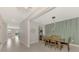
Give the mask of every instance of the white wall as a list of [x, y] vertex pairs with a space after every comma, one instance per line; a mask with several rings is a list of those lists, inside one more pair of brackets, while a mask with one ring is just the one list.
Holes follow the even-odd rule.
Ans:
[[7, 25], [0, 16], [0, 42], [2, 46], [5, 42], [6, 42], [8, 38], [7, 37]]
[[39, 24], [35, 22], [32, 21], [30, 24], [30, 44], [37, 43], [39, 40]]
[[19, 29], [20, 33], [20, 37], [18, 38], [20, 38], [20, 42], [24, 44], [25, 46], [29, 47], [29, 38], [30, 40], [29, 35], [30, 35], [29, 32], [29, 21], [25, 20], [26, 21], [21, 22], [20, 27], [20, 31]]
[[22, 42], [25, 46], [30, 47], [30, 44], [37, 43], [39, 40], [39, 24], [34, 22], [31, 22], [27, 20], [23, 21], [20, 25], [20, 42]]

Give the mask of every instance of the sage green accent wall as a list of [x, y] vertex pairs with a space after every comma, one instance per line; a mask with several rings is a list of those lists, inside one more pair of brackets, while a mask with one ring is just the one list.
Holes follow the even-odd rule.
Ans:
[[78, 17], [76, 18], [75, 18], [63, 21], [60, 22], [56, 22], [55, 25], [55, 29], [53, 33], [53, 29], [54, 25], [53, 23], [51, 24], [46, 25], [45, 28], [45, 33], [47, 36], [50, 35], [54, 34], [59, 35], [63, 38], [65, 38], [66, 41], [68, 41], [68, 39], [70, 36], [73, 41], [72, 43], [77, 44], [79, 44], [79, 17]]

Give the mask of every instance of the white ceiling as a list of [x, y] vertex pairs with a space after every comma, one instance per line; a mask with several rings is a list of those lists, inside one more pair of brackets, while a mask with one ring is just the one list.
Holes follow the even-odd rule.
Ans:
[[40, 17], [34, 20], [34, 21], [42, 24], [45, 25], [53, 22], [52, 17], [55, 16], [57, 18], [54, 19], [56, 22], [70, 19], [75, 17], [79, 17], [79, 7], [56, 7], [56, 8], [47, 13]]
[[9, 7], [3, 7], [1, 8], [0, 9], [0, 15], [2, 15], [2, 17], [8, 25], [9, 26], [16, 26], [17, 27], [19, 23], [20, 22], [21, 22], [25, 14], [24, 12], [20, 12], [17, 8]]
[[0, 7], [0, 14], [5, 21], [8, 25], [8, 27], [12, 28], [16, 28], [14, 27], [18, 28], [20, 23], [24, 20], [28, 20], [29, 19], [34, 21], [40, 24], [46, 25], [47, 24], [51, 23], [52, 22], [52, 18], [53, 16], [57, 17], [54, 19], [56, 22], [65, 20], [76, 17], [79, 17], [79, 7], [55, 7], [57, 8], [51, 7]]
[[20, 23], [24, 20], [35, 18], [38, 14], [38, 16], [42, 14], [46, 9], [51, 9], [48, 7], [0, 7], [0, 14], [4, 20], [8, 25], [8, 27], [12, 28], [16, 28], [14, 27], [18, 28]]

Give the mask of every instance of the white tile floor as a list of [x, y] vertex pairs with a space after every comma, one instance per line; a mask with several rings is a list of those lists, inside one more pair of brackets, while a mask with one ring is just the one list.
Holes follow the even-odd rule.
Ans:
[[[54, 47], [51, 48], [47, 46], [43, 46], [45, 45], [41, 42], [33, 44], [32, 44], [30, 48], [28, 48], [22, 44], [20, 43], [18, 39], [8, 39], [8, 40], [4, 45], [1, 50], [1, 52], [60, 52], [60, 50], [59, 49], [55, 49]], [[77, 47], [75, 47], [71, 46], [70, 48], [72, 49], [69, 51], [74, 52], [79, 52], [79, 48]], [[61, 52], [67, 52], [67, 48], [65, 46]]]

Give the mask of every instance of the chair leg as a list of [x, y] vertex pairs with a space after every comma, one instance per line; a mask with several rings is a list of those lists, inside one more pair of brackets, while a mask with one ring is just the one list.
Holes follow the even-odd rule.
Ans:
[[50, 44], [49, 43], [48, 41], [45, 41], [45, 46]]
[[70, 51], [70, 47], [68, 43], [68, 53]]
[[47, 43], [45, 40], [45, 45], [46, 47]]
[[60, 52], [62, 50], [63, 46], [62, 44], [60, 47]]
[[45, 47], [47, 44], [47, 42], [45, 42]]
[[45, 41], [45, 45], [46, 47], [46, 43]]
[[59, 41], [58, 43], [57, 41], [58, 47], [60, 50], [61, 51], [63, 46], [62, 45]]

